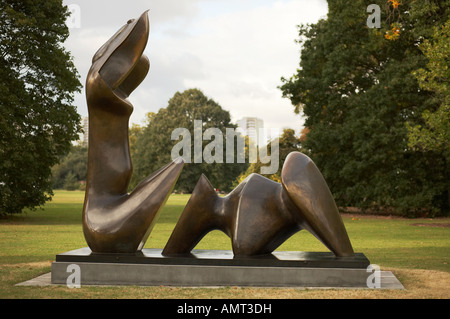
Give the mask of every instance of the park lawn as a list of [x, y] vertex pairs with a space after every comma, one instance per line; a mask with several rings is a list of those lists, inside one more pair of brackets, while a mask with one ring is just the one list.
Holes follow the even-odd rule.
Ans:
[[[45, 205], [45, 209], [0, 219], [0, 298], [284, 298], [450, 298], [450, 218], [426, 219], [410, 219], [352, 215], [342, 215], [355, 251], [364, 253], [372, 263], [380, 266], [382, 270], [391, 270], [405, 286], [406, 290], [368, 290], [334, 289], [330, 290], [245, 288], [227, 287], [216, 289], [200, 289], [165, 287], [90, 287], [84, 286], [80, 289], [70, 289], [64, 286], [33, 287], [15, 286], [16, 284], [50, 272], [50, 266], [56, 254], [86, 246], [81, 225], [81, 215], [84, 192], [55, 191], [55, 198]], [[159, 219], [144, 248], [163, 248], [169, 237], [185, 205], [189, 199], [189, 195], [172, 195], [167, 202]], [[328, 251], [319, 241], [306, 231], [301, 231], [290, 238], [277, 250]], [[224, 234], [218, 231], [212, 231], [200, 242], [196, 249], [231, 249], [230, 239]]]

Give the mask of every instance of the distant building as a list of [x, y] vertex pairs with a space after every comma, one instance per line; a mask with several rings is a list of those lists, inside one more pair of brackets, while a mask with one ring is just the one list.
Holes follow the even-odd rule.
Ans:
[[84, 117], [82, 120], [82, 127], [83, 131], [82, 135], [81, 142], [83, 146], [88, 146], [89, 127], [89, 124], [88, 117]]
[[254, 117], [245, 117], [237, 121], [238, 129], [243, 134], [248, 136], [250, 140], [252, 140], [257, 146], [266, 144], [263, 130], [264, 128], [264, 121], [258, 118]]

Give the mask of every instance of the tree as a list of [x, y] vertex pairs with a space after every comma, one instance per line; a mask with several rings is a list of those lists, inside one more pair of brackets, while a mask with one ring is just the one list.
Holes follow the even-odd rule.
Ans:
[[86, 180], [87, 172], [87, 163], [88, 149], [84, 146], [73, 146], [67, 155], [62, 156], [58, 164], [54, 165], [51, 170], [52, 174], [52, 189], [65, 189], [67, 190], [82, 189]]
[[[434, 110], [437, 106], [429, 91], [420, 89], [413, 72], [425, 66], [427, 60], [417, 45], [431, 37], [433, 28], [447, 20], [448, 1], [359, 1], [329, 1], [328, 17], [310, 26], [301, 26], [299, 34], [302, 47], [300, 67], [295, 75], [288, 79], [282, 78], [283, 84], [280, 88], [284, 96], [290, 99], [296, 112], [303, 112], [306, 118], [305, 125], [309, 130], [303, 144], [324, 175], [339, 205], [343, 207], [354, 206], [361, 208], [379, 210], [388, 208], [397, 213], [412, 215], [427, 213], [434, 214], [444, 214], [448, 209], [447, 193], [448, 189], [445, 160], [440, 151], [418, 151], [408, 146], [408, 134], [406, 123], [417, 123], [422, 121], [421, 116], [426, 109]], [[366, 25], [367, 18], [366, 7], [374, 2], [384, 8], [381, 29], [369, 29]]]
[[[129, 130], [130, 151], [130, 155], [133, 163], [137, 157], [137, 155], [136, 155], [138, 151], [137, 146], [137, 142], [141, 136], [143, 131], [143, 127], [137, 124], [133, 123]], [[128, 190], [130, 193], [141, 180], [137, 180], [138, 177], [137, 174], [132, 174], [132, 177], [129, 185]], [[147, 118], [150, 119], [155, 114], [152, 112], [147, 113]]]
[[448, 21], [441, 27], [435, 28], [433, 36], [430, 40], [426, 39], [420, 46], [420, 48], [428, 60], [426, 67], [418, 70], [413, 73], [418, 80], [421, 88], [434, 93], [433, 98], [439, 106], [436, 111], [426, 110], [422, 113], [423, 123], [414, 125], [408, 123], [409, 135], [409, 146], [436, 151], [443, 150], [447, 163], [450, 163], [450, 88], [449, 84], [450, 74], [450, 63], [448, 57], [450, 50], [450, 21]]
[[62, 1], [52, 0], [26, 1], [0, 1], [0, 130], [1, 134], [0, 147], [0, 215], [19, 213], [26, 207], [33, 209], [51, 198], [52, 192], [50, 177], [52, 166], [58, 162], [59, 157], [68, 151], [72, 140], [76, 140], [80, 131], [80, 117], [72, 104], [74, 92], [80, 91], [81, 87], [71, 56], [61, 45], [70, 34], [65, 23], [68, 13], [67, 7], [62, 5]]
[[[236, 125], [232, 124], [229, 112], [224, 110], [218, 103], [207, 97], [199, 89], [188, 89], [182, 93], [178, 92], [170, 99], [166, 108], [162, 108], [156, 113], [150, 113], [148, 117], [148, 125], [138, 134], [133, 157], [134, 172], [132, 182], [136, 183], [152, 172], [157, 170], [171, 161], [171, 155], [173, 147], [181, 142], [182, 137], [176, 136], [172, 141], [172, 133], [177, 129], [187, 129], [189, 133], [188, 140], [191, 157], [191, 163], [186, 163], [175, 187], [178, 192], [191, 192], [202, 174], [206, 175], [215, 188], [226, 191], [231, 189], [233, 182], [240, 173], [246, 169], [247, 164], [234, 162], [230, 163], [216, 163], [207, 163], [203, 159], [202, 163], [194, 163], [194, 139], [198, 132], [194, 132], [195, 120], [201, 121], [202, 125], [200, 135], [202, 152], [208, 144], [214, 142], [214, 139], [221, 138], [225, 139], [227, 128], [235, 129]], [[210, 128], [216, 128], [220, 130], [222, 137], [213, 137], [209, 141], [202, 136]], [[180, 151], [179, 156], [187, 155]]]

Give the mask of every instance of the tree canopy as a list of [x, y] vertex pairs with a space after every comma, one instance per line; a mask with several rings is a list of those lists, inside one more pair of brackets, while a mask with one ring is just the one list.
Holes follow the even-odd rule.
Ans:
[[52, 172], [52, 176], [51, 180], [53, 189], [60, 189], [73, 190], [84, 189], [87, 175], [87, 162], [88, 150], [86, 146], [80, 145], [72, 147], [68, 154], [61, 158], [58, 164], [54, 165], [51, 170]]
[[[171, 151], [176, 144], [180, 143], [181, 136], [172, 141], [172, 132], [178, 128], [187, 129], [189, 133], [189, 145], [191, 157], [191, 163], [186, 164], [176, 184], [176, 190], [182, 192], [192, 192], [201, 174], [205, 174], [215, 188], [225, 191], [230, 190], [233, 182], [239, 174], [247, 168], [247, 163], [237, 163], [237, 160], [232, 163], [208, 163], [203, 160], [200, 164], [194, 162], [194, 136], [200, 133], [202, 152], [209, 143], [213, 142], [213, 136], [210, 141], [204, 137], [204, 133], [210, 128], [216, 128], [220, 130], [223, 139], [226, 135], [226, 128], [237, 128], [231, 121], [229, 112], [224, 110], [217, 102], [207, 97], [198, 89], [188, 89], [182, 93], [178, 92], [170, 99], [166, 108], [162, 108], [156, 113], [149, 113], [148, 118], [148, 123], [140, 132], [134, 129], [134, 136], [138, 135], [135, 142], [131, 147], [134, 171], [130, 187], [134, 187], [137, 183], [172, 160]], [[202, 123], [201, 132], [194, 132], [194, 125], [196, 120]], [[180, 156], [187, 155], [180, 151]]]
[[435, 111], [427, 109], [422, 113], [423, 123], [408, 123], [409, 135], [409, 146], [428, 150], [443, 151], [448, 164], [450, 161], [450, 89], [449, 83], [450, 77], [450, 61], [448, 56], [450, 51], [450, 21], [448, 21], [441, 27], [435, 27], [432, 39], [427, 39], [419, 46], [428, 60], [426, 67], [418, 70], [413, 73], [419, 81], [420, 87], [433, 93], [432, 99], [439, 105]]
[[[321, 170], [335, 196], [338, 205], [343, 207], [354, 206], [364, 209], [389, 209], [393, 212], [410, 215], [425, 214], [444, 214], [448, 212], [449, 170], [443, 147], [418, 149], [408, 146], [409, 134], [407, 125], [423, 124], [423, 112], [435, 112], [441, 105], [429, 88], [420, 86], [414, 72], [426, 67], [428, 60], [420, 48], [421, 44], [432, 38], [435, 28], [441, 27], [448, 19], [448, 1], [328, 1], [329, 11], [327, 18], [308, 26], [300, 26], [299, 41], [302, 45], [300, 67], [290, 79], [283, 78], [281, 88], [283, 96], [291, 99], [295, 112], [303, 112], [308, 132], [302, 144]], [[366, 7], [375, 2], [382, 8], [381, 28], [368, 28]]]
[[65, 23], [69, 11], [59, 0], [42, 0], [36, 1], [26, 0], [24, 1], [0, 1], [0, 130], [1, 134], [0, 145], [0, 215], [18, 213], [25, 207], [34, 208], [43, 204], [51, 197], [52, 191], [50, 178], [52, 166], [58, 162], [59, 157], [69, 150], [72, 140], [77, 140], [80, 129], [80, 118], [73, 104], [73, 94], [82, 88], [72, 58], [62, 45], [70, 33]]

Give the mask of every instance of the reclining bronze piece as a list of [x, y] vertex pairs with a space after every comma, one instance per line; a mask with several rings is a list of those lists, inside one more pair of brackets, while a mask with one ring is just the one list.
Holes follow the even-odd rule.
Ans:
[[251, 174], [228, 195], [221, 198], [215, 191], [206, 177], [202, 175], [195, 188], [170, 238], [163, 251], [163, 255], [187, 255], [207, 233], [216, 229], [221, 230], [231, 238], [234, 256], [248, 256], [269, 254], [296, 232], [302, 229], [306, 229], [322, 242], [338, 257], [352, 256], [354, 252], [341, 217], [331, 193], [322, 175], [310, 158], [299, 152], [292, 152], [287, 157], [283, 166], [281, 176], [282, 184], [275, 182], [257, 174]]

